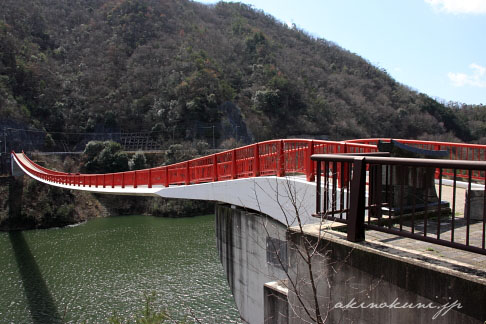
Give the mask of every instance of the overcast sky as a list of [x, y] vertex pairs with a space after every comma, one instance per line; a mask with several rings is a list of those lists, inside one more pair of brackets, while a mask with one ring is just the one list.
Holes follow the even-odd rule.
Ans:
[[[243, 0], [243, 2], [274, 16], [279, 20], [296, 26], [317, 37], [332, 41], [344, 48], [361, 56], [376, 66], [384, 69], [399, 82], [435, 98], [472, 104], [486, 104], [486, 0], [304, 0]], [[217, 3], [213, 0], [197, 0], [204, 3]]]

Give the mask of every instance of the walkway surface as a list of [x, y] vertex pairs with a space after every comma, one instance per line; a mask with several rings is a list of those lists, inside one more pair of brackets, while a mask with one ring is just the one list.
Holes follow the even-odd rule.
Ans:
[[[424, 255], [436, 257], [443, 260], [448, 259], [486, 271], [486, 255], [482, 255], [436, 244], [416, 240], [376, 231], [367, 231], [366, 236], [368, 241], [385, 243], [397, 248], [404, 248]], [[456, 201], [454, 223], [454, 242], [466, 244], [466, 221], [464, 217], [465, 196], [466, 190], [462, 188], [456, 188]], [[483, 223], [480, 221], [475, 221], [471, 220], [470, 227], [470, 245], [480, 247], [482, 243], [482, 236], [481, 238]], [[451, 240], [452, 215], [441, 217], [439, 229], [440, 237], [446, 240]], [[434, 238], [437, 238], [438, 219], [435, 217], [427, 220], [427, 235]], [[442, 201], [448, 201], [452, 207], [453, 188], [451, 186], [442, 185]], [[415, 233], [423, 233], [424, 227], [424, 220], [415, 221], [414, 228]], [[403, 223], [403, 229], [411, 232], [411, 222], [407, 221]], [[436, 185], [437, 193], [440, 186]]]

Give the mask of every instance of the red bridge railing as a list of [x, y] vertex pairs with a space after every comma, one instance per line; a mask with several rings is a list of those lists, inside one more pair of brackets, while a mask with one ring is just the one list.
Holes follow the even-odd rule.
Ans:
[[73, 174], [47, 169], [33, 162], [25, 155], [20, 156], [12, 152], [22, 167], [35, 176], [50, 182], [81, 187], [112, 187], [131, 187], [136, 188], [142, 186], [150, 188], [157, 186], [184, 185], [243, 178], [274, 175], [283, 176], [290, 174], [305, 174], [308, 181], [313, 180], [315, 173], [315, 164], [311, 161], [310, 156], [315, 153], [364, 153], [377, 151], [376, 145], [328, 141], [292, 139], [274, 140], [262, 142], [170, 165], [141, 170], [115, 173], [99, 174]]
[[[486, 161], [470, 161], [406, 158], [392, 158], [376, 154], [353, 155], [316, 154], [311, 157], [317, 163], [316, 192], [316, 216], [337, 222], [346, 224], [347, 240], [356, 242], [365, 240], [366, 230], [378, 231], [486, 255], [486, 180], [473, 182], [472, 174], [486, 171]], [[459, 184], [457, 174], [466, 174], [466, 182]], [[445, 170], [452, 170], [452, 180], [445, 175]], [[434, 181], [434, 169], [439, 169], [439, 177]], [[340, 177], [344, 178], [342, 186], [335, 185]], [[332, 171], [334, 169], [348, 170], [340, 174]]]
[[[316, 165], [310, 158], [312, 154], [365, 153], [377, 152], [376, 144], [380, 141], [391, 141], [386, 138], [373, 138], [371, 139], [360, 139], [340, 142], [334, 141], [293, 139], [273, 140], [258, 143], [170, 165], [141, 170], [103, 174], [72, 174], [48, 169], [36, 164], [24, 155], [25, 160], [21, 159], [16, 155], [19, 162], [27, 171], [43, 180], [61, 184], [88, 187], [134, 187], [145, 186], [149, 188], [157, 186], [184, 185], [251, 177], [275, 175], [282, 176], [293, 174], [305, 174], [308, 181], [314, 180]], [[429, 150], [448, 150], [450, 160], [486, 161], [486, 145], [408, 140], [398, 139], [401, 143]], [[476, 180], [485, 180], [485, 171], [475, 170], [471, 175], [459, 173], [454, 174], [458, 178], [466, 178], [470, 176]], [[344, 177], [338, 177], [338, 184], [347, 179], [348, 170], [342, 170], [338, 164], [333, 172]], [[443, 169], [441, 173], [445, 176], [454, 176], [453, 170]]]
[[[394, 139], [394, 140], [404, 144], [423, 149], [430, 150], [444, 150], [448, 151], [450, 160], [486, 161], [486, 145], [458, 143], [444, 142], [426, 141], [414, 140]], [[377, 145], [378, 141], [386, 142], [390, 142], [391, 139], [387, 138], [373, 138], [369, 139], [359, 139], [347, 141], [348, 145], [352, 143], [360, 144]], [[481, 180], [485, 179], [485, 171], [475, 170], [471, 176], [475, 180]], [[443, 175], [450, 177], [454, 176], [452, 169], [443, 169]], [[466, 172], [462, 172], [456, 175], [457, 177], [465, 179], [470, 176]]]

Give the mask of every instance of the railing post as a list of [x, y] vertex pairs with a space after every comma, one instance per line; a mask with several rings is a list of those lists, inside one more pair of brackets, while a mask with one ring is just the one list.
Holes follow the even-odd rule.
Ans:
[[260, 168], [259, 151], [259, 147], [258, 143], [255, 143], [254, 146], [254, 154], [253, 171], [253, 175], [254, 177], [258, 177], [260, 174]]
[[213, 181], [218, 181], [218, 167], [217, 158], [217, 154], [214, 154], [213, 157]]
[[284, 149], [284, 142], [285, 141], [281, 140], [278, 142], [277, 159], [277, 176], [279, 177], [283, 177], [285, 176], [285, 172]]
[[340, 187], [342, 187], [346, 188], [348, 186], [349, 178], [348, 180], [349, 170], [349, 164], [347, 163], [342, 163], [341, 172], [342, 172], [342, 176], [339, 177], [339, 181], [343, 182], [341, 184], [340, 182]]
[[314, 161], [311, 160], [311, 157], [314, 153], [314, 142], [313, 140], [309, 142], [307, 150], [307, 155], [306, 160], [307, 158], [306, 169], [306, 175], [307, 181], [311, 182], [314, 181], [315, 176], [314, 171]]
[[186, 162], [186, 171], [185, 184], [188, 185], [190, 184], [190, 167], [189, 162]]
[[169, 187], [170, 182], [169, 179], [169, 168], [170, 167], [166, 166], [164, 171], [165, 173], [165, 180], [164, 185], [165, 187]]
[[148, 188], [152, 188], [152, 178], [151, 169], [148, 170], [149, 174], [148, 183]]
[[134, 174], [134, 179], [133, 183], [134, 183], [133, 187], [136, 188], [138, 187], [137, 182], [137, 172], [135, 169]]
[[231, 173], [232, 175], [232, 179], [236, 179], [237, 177], [237, 171], [236, 154], [236, 149], [233, 149], [232, 152], [232, 169]]
[[122, 188], [125, 188], [125, 172], [123, 172], [122, 175], [122, 185], [121, 183]]
[[321, 161], [316, 161], [317, 167], [316, 186], [316, 215], [320, 215], [319, 214], [321, 211]]
[[366, 161], [364, 157], [355, 157], [353, 165], [353, 175], [351, 183], [350, 202], [350, 210], [347, 229], [347, 240], [353, 242], [363, 241], [365, 238], [364, 224], [365, 220], [365, 207]]
[[[435, 179], [439, 179], [439, 172], [440, 174], [439, 168], [436, 168], [435, 171], [434, 177]], [[441, 145], [439, 144], [435, 144], [434, 146], [434, 150], [439, 151], [440, 151], [441, 147]]]
[[115, 175], [116, 174], [112, 173], [112, 188], [114, 188], [115, 184]]
[[[342, 163], [337, 165], [337, 168], [336, 172], [337, 174], [338, 188], [342, 188], [343, 186], [341, 174], [344, 172], [347, 173], [347, 170], [344, 169], [344, 165], [346, 165]], [[344, 149], [343, 153], [348, 153], [348, 147], [346, 141], [344, 144]], [[345, 182], [346, 184], [346, 181]]]

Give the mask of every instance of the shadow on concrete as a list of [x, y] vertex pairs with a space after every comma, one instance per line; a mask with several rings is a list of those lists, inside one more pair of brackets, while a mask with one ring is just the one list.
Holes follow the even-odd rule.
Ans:
[[33, 255], [21, 231], [13, 231], [9, 233], [9, 238], [12, 246], [19, 271], [22, 281], [30, 312], [32, 319], [32, 323], [37, 324], [64, 323], [58, 311], [52, 295], [51, 295]]

